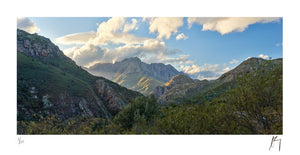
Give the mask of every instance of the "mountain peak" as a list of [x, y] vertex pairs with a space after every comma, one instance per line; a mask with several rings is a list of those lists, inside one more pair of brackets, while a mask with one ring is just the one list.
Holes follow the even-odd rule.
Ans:
[[172, 65], [165, 65], [162, 63], [154, 63], [148, 64], [143, 62], [137, 57], [130, 57], [112, 64], [96, 64], [88, 69], [89, 72], [93, 74], [98, 76], [102, 76], [115, 82], [125, 87], [147, 94], [154, 90], [155, 87], [160, 85], [160, 86], [167, 82], [174, 76], [180, 74]]
[[173, 76], [170, 81], [169, 81], [164, 85], [167, 86], [171, 86], [179, 84], [193, 83], [195, 81], [188, 76], [184, 74], [178, 74], [180, 75]]
[[141, 62], [140, 58], [136, 57], [128, 57], [130, 58], [126, 58], [121, 61], [122, 62]]

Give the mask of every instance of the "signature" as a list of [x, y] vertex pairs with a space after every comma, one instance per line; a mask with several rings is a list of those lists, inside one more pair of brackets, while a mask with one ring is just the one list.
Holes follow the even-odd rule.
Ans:
[[21, 137], [18, 137], [18, 144], [23, 144], [24, 143], [24, 139], [23, 141]]
[[281, 139], [277, 139], [277, 136], [273, 136], [271, 142], [271, 146], [270, 144], [269, 150], [274, 147], [274, 143], [277, 142], [279, 142], [279, 152], [281, 148]]

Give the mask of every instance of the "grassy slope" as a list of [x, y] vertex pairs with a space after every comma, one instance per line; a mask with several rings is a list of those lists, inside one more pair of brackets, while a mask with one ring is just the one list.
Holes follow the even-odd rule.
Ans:
[[[70, 69], [66, 71], [67, 66], [61, 69], [52, 65], [48, 65], [43, 63], [36, 59], [31, 58], [22, 54], [18, 52], [17, 55], [17, 70], [18, 88], [24, 86], [33, 86], [37, 88], [41, 94], [45, 93], [49, 93], [56, 94], [62, 93], [65, 91], [70, 91], [74, 95], [80, 97], [85, 96], [88, 91], [93, 89], [90, 85], [91, 80], [96, 78], [91, 76], [87, 78], [89, 80], [83, 80], [83, 77], [79, 78], [73, 75], [76, 69], [73, 67], [69, 67]], [[59, 66], [64, 66], [61, 62]]]

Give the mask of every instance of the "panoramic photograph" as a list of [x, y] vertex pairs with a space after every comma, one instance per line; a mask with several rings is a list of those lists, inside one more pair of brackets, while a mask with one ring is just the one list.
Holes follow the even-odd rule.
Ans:
[[17, 77], [16, 111], [17, 119], [17, 135], [125, 135], [129, 134], [138, 135], [213, 135], [217, 134], [234, 135], [264, 135], [283, 135], [283, 17], [278, 17], [17, 17], [16, 37]]

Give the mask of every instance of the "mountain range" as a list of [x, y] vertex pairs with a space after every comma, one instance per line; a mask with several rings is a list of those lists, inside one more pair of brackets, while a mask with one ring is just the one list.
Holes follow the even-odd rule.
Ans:
[[47, 38], [34, 34], [30, 34], [24, 31], [17, 29], [17, 104], [18, 120], [29, 120], [34, 118], [33, 115], [43, 116], [48, 115], [57, 115], [63, 119], [78, 116], [93, 116], [105, 118], [109, 118], [116, 114], [133, 99], [138, 96], [154, 94], [160, 104], [175, 103], [179, 103], [194, 96], [216, 90], [225, 90], [234, 85], [236, 79], [241, 75], [264, 69], [268, 70], [270, 68], [282, 65], [282, 59], [267, 60], [260, 58], [249, 58], [233, 69], [225, 73], [215, 80], [195, 80], [184, 74], [176, 70], [173, 66], [160, 63], [154, 63], [148, 64], [141, 61], [138, 57], [128, 58], [116, 63], [99, 63], [87, 68], [82, 68], [69, 58], [63, 54], [63, 52]]
[[79, 116], [91, 116], [105, 118], [110, 118], [123, 108], [129, 101], [142, 94], [125, 88], [102, 77], [93, 76], [79, 66], [69, 58], [55, 45], [47, 38], [34, 34], [30, 34], [22, 30], [17, 29], [17, 115], [18, 120], [33, 120], [42, 116], [55, 115], [62, 119]]
[[166, 65], [162, 63], [154, 63], [148, 64], [143, 62], [137, 57], [133, 57], [129, 58], [123, 60], [119, 62], [111, 63], [98, 63], [88, 68], [87, 67], [87, 71], [96, 76], [101, 76], [113, 81], [126, 88], [140, 92], [146, 95], [150, 94], [155, 88], [155, 87], [164, 85], [164, 83], [168, 82], [172, 77], [182, 73], [178, 71], [171, 65]]
[[158, 98], [158, 102], [162, 104], [169, 103], [180, 103], [185, 100], [191, 98], [200, 94], [206, 94], [210, 91], [221, 90], [223, 91], [229, 89], [235, 85], [235, 80], [239, 77], [245, 74], [251, 73], [255, 71], [264, 70], [268, 71], [272, 68], [275, 68], [282, 65], [282, 58], [271, 60], [267, 60], [260, 58], [249, 58], [233, 69], [221, 75], [218, 79], [214, 80], [209, 80], [211, 81], [205, 80], [195, 81], [186, 75], [181, 74], [173, 77], [170, 81], [166, 83], [162, 86], [156, 86], [154, 93], [155, 97]]

